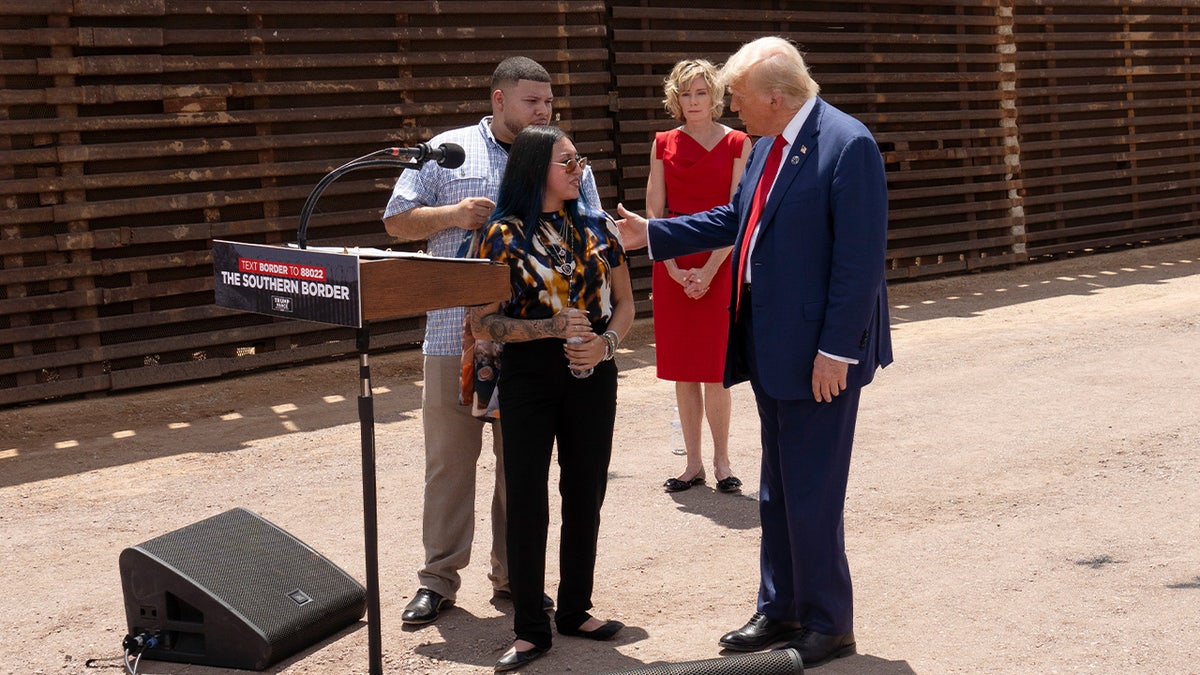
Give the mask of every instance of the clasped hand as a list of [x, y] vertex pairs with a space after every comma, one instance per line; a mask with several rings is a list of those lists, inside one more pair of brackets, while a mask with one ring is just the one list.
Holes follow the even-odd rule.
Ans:
[[678, 274], [672, 276], [683, 288], [685, 295], [692, 299], [699, 299], [707, 293], [710, 287], [711, 281], [701, 268], [694, 268], [686, 270], [678, 270]]
[[[559, 330], [559, 335], [567, 341], [564, 345], [564, 352], [571, 368], [577, 370], [586, 370], [594, 367], [602, 361], [605, 354], [605, 343], [593, 331], [587, 312], [572, 307], [555, 315], [555, 323]], [[579, 341], [573, 343], [573, 338]]]

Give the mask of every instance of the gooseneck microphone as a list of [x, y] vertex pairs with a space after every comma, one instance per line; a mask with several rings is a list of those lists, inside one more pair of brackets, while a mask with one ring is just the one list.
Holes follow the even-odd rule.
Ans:
[[414, 147], [405, 148], [399, 147], [381, 149], [353, 160], [332, 171], [321, 179], [309, 196], [300, 213], [297, 240], [300, 249], [307, 249], [307, 222], [314, 209], [318, 198], [328, 185], [341, 176], [352, 171], [369, 168], [396, 167], [419, 169], [421, 164], [427, 161], [433, 161], [440, 166], [450, 169], [459, 168], [466, 160], [465, 150], [458, 144], [444, 143], [433, 149], [428, 143], [421, 142]]
[[432, 161], [445, 168], [458, 168], [465, 162], [465, 151], [461, 146], [453, 143], [441, 143], [437, 148], [433, 148], [427, 143], [423, 142], [412, 148], [390, 148], [389, 153], [394, 156], [409, 158], [418, 163]]

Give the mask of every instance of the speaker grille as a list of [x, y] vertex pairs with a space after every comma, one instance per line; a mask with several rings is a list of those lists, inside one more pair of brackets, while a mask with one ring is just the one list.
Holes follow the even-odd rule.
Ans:
[[[234, 509], [144, 543], [139, 548], [163, 561], [176, 561], [176, 567], [264, 633], [271, 642], [287, 639], [306, 625], [310, 612], [328, 608], [319, 600], [339, 597], [349, 577], [333, 565], [313, 565], [314, 560], [328, 562], [324, 557], [286, 532], [244, 509]], [[311, 600], [300, 605], [295, 597], [297, 591]]]
[[804, 671], [802, 659], [797, 651], [788, 649], [681, 663], [652, 665], [632, 670], [609, 673], [605, 675], [801, 675]]

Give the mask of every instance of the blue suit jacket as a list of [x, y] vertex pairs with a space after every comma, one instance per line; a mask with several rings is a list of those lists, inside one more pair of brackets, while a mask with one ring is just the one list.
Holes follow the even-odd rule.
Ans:
[[[758, 239], [750, 260], [753, 285], [753, 345], [759, 371], [758, 383], [773, 399], [812, 399], [812, 365], [818, 351], [859, 360], [848, 369], [848, 387], [860, 387], [872, 381], [875, 370], [893, 361], [885, 277], [887, 202], [885, 171], [880, 151], [869, 131], [856, 119], [819, 99], [782, 163], [776, 184], [761, 216]], [[652, 254], [657, 261], [733, 245], [733, 279], [740, 280], [741, 241], [753, 196], [774, 136], [757, 140], [732, 202], [704, 213], [650, 221], [648, 234]], [[734, 330], [733, 306], [738, 284], [736, 280], [730, 296], [730, 337], [724, 379], [726, 387], [750, 378], [741, 358], [738, 331]]]

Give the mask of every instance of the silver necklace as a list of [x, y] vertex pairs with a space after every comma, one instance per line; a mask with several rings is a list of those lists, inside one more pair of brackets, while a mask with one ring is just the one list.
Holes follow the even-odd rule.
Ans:
[[568, 282], [568, 303], [573, 302], [575, 293], [575, 277], [574, 273], [577, 265], [572, 245], [572, 229], [566, 218], [560, 216], [561, 221], [555, 231], [553, 220], [549, 219], [550, 231], [559, 236], [559, 241], [546, 241], [546, 249], [551, 259], [552, 266], [558, 274]]

